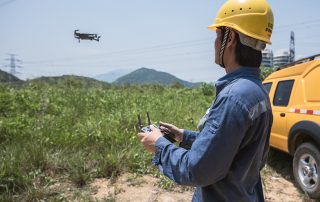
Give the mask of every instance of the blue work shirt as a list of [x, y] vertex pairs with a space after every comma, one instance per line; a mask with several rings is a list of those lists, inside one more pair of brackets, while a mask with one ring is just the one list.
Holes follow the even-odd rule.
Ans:
[[182, 185], [195, 186], [196, 188], [192, 201], [226, 201], [239, 202], [264, 201], [263, 193], [260, 176], [260, 171], [263, 167], [265, 163], [269, 146], [269, 136], [272, 123], [272, 113], [268, 94], [262, 85], [260, 78], [260, 68], [241, 67], [219, 79], [216, 83], [216, 98], [205, 116], [205, 120], [200, 131], [194, 131], [184, 130], [183, 140], [178, 147], [163, 137], [159, 138], [156, 142], [156, 151], [153, 159], [153, 163], [158, 166], [162, 173], [177, 183]]

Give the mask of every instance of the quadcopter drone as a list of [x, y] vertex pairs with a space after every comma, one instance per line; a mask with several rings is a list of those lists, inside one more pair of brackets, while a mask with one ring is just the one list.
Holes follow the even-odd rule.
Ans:
[[77, 32], [80, 30], [75, 30], [74, 33], [74, 37], [79, 40], [79, 44], [80, 42], [80, 40], [95, 40], [99, 42], [99, 40], [101, 36], [96, 35], [98, 34], [81, 33]]

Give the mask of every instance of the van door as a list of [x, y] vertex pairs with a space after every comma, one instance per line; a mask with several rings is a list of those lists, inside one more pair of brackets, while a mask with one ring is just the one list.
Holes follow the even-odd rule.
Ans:
[[272, 124], [270, 143], [273, 147], [275, 147], [284, 151], [288, 151], [288, 147], [287, 146], [288, 142], [287, 125], [287, 119], [288, 105], [290, 100], [292, 89], [294, 82], [294, 80], [287, 80], [283, 81], [279, 81], [276, 88], [272, 104], [273, 106], [273, 126]]

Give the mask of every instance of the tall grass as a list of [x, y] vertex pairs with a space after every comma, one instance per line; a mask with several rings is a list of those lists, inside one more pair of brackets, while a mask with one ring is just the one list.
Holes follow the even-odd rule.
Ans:
[[150, 162], [151, 156], [143, 150], [136, 137], [137, 131], [137, 114], [149, 112], [153, 121], [163, 121], [173, 123], [180, 127], [195, 129], [197, 122], [214, 98], [209, 86], [196, 89], [165, 87], [155, 85], [145, 86], [132, 86], [114, 87], [106, 86], [88, 87], [81, 85], [70, 85], [66, 86], [50, 84], [43, 82], [37, 82], [20, 86], [6, 85], [0, 85], [0, 201], [8, 201], [21, 200], [21, 195], [26, 200], [41, 200], [51, 195], [42, 188], [50, 185], [56, 179], [67, 179], [80, 187], [86, 185], [91, 179], [101, 177], [112, 178], [123, 172], [150, 173], [155, 171]]

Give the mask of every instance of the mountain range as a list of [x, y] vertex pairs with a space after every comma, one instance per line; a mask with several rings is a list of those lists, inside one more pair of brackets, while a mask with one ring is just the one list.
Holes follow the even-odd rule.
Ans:
[[[48, 77], [41, 77], [29, 80], [26, 82], [45, 82], [51, 84], [65, 85], [86, 86], [105, 86], [110, 84], [119, 85], [134, 85], [153, 84], [157, 84], [166, 86], [178, 84], [189, 88], [193, 88], [202, 84], [200, 82], [196, 83], [189, 82], [178, 78], [168, 73], [142, 67], [127, 74], [131, 70], [124, 70], [124, 69], [97, 76], [93, 78], [72, 75], [68, 75]], [[0, 70], [0, 82], [16, 82], [21, 80], [14, 76], [6, 72]], [[106, 82], [107, 79], [109, 82]], [[114, 81], [112, 83], [110, 81]]]
[[166, 86], [175, 84], [179, 83], [186, 87], [192, 88], [201, 85], [201, 83], [194, 83], [183, 80], [176, 77], [168, 73], [164, 72], [157, 71], [152, 69], [145, 68], [143, 67], [132, 72], [117, 79], [112, 83], [115, 84], [121, 85], [126, 84], [155, 84], [166, 85]]
[[66, 86], [89, 87], [106, 87], [110, 86], [110, 84], [106, 82], [100, 81], [92, 78], [80, 76], [72, 75], [61, 75], [63, 76], [58, 76], [44, 77], [46, 76], [36, 78], [31, 80], [29, 80], [26, 82], [33, 83], [41, 83], [43, 82], [52, 85], [62, 86]]

